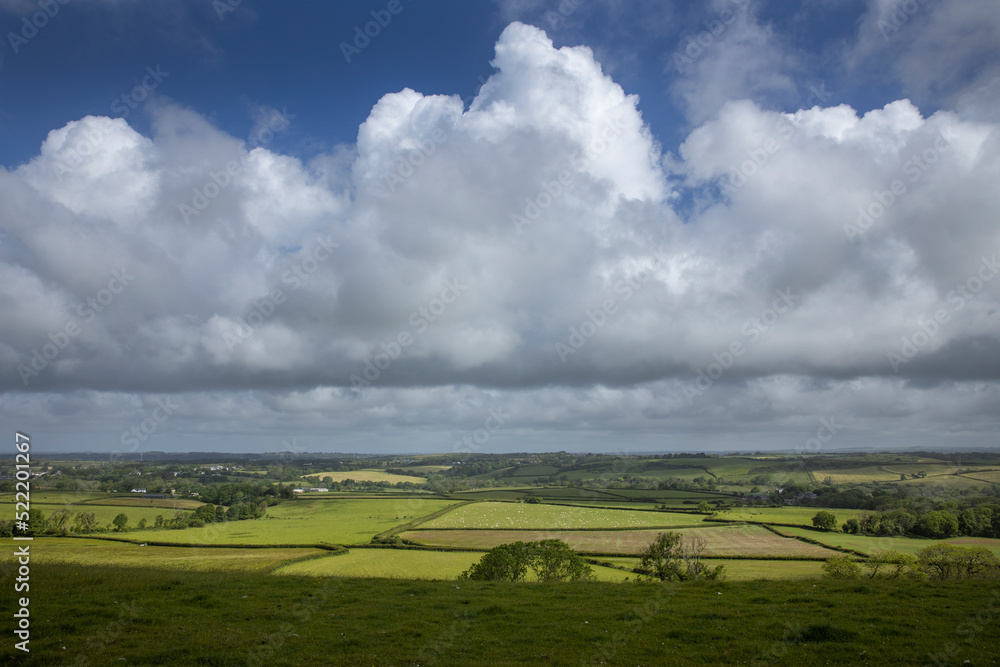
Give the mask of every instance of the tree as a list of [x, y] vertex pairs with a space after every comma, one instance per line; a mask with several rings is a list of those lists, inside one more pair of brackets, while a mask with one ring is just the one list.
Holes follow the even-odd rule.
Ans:
[[958, 534], [959, 526], [957, 519], [950, 513], [943, 510], [928, 512], [921, 516], [914, 527], [914, 532], [920, 535], [930, 538], [940, 539], [952, 537]]
[[46, 530], [51, 534], [66, 534], [68, 530], [67, 524], [72, 516], [72, 512], [66, 508], [62, 508], [54, 512], [50, 516], [46, 524]]
[[558, 539], [549, 539], [528, 543], [529, 565], [540, 582], [592, 580], [594, 576], [591, 566], [564, 542]]
[[707, 501], [703, 501], [698, 504], [697, 509], [700, 512], [706, 513], [710, 513], [711, 509], [709, 504]]
[[880, 578], [896, 579], [905, 573], [909, 576], [913, 576], [916, 572], [917, 560], [915, 556], [895, 551], [874, 552], [863, 565], [870, 570], [867, 576], [871, 579]]
[[814, 527], [824, 530], [834, 530], [836, 527], [836, 516], [831, 512], [825, 510], [821, 510], [811, 519]]
[[136, 526], [140, 529], [144, 529], [146, 528], [148, 523], [146, 517], [142, 517]]
[[840, 579], [859, 579], [862, 574], [861, 567], [849, 556], [845, 554], [839, 554], [829, 558], [824, 563], [822, 567], [825, 577]]
[[158, 515], [155, 517], [154, 524], [154, 528], [162, 528], [164, 524], [164, 520], [163, 515]]
[[28, 530], [24, 534], [32, 536], [42, 535], [45, 531], [46, 527], [46, 522], [44, 514], [40, 509], [30, 509], [28, 513]]
[[84, 533], [89, 533], [97, 531], [99, 526], [96, 516], [94, 512], [78, 512], [74, 517], [73, 532]]
[[949, 544], [936, 544], [920, 550], [917, 555], [919, 567], [929, 575], [941, 579], [947, 579], [957, 570], [957, 551], [962, 548]]
[[724, 568], [720, 565], [715, 568], [710, 568], [702, 562], [702, 557], [707, 544], [703, 538], [693, 537], [686, 540], [677, 532], [659, 533], [640, 555], [640, 563], [637, 571], [650, 576], [654, 576], [662, 581], [679, 581], [702, 578], [715, 579], [721, 576]]
[[857, 519], [852, 517], [845, 522], [842, 526], [842, 531], [846, 533], [856, 534], [860, 532], [860, 527], [859, 523]]
[[116, 532], [124, 532], [128, 523], [128, 516], [124, 513], [119, 513], [113, 520], [113, 524]]
[[527, 543], [518, 541], [493, 548], [461, 575], [459, 579], [494, 581], [520, 581], [525, 577], [530, 560]]

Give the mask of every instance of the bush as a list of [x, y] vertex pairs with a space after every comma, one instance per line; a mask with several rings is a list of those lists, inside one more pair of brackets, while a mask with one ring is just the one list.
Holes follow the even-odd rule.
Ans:
[[827, 559], [822, 567], [825, 577], [839, 579], [859, 579], [862, 575], [862, 569], [850, 556], [844, 555], [838, 555]]
[[540, 582], [589, 580], [593, 578], [592, 568], [562, 540], [551, 539], [527, 543], [521, 541], [498, 546], [486, 553], [480, 560], [461, 575], [459, 579], [495, 581], [520, 581], [524, 579], [530, 566]]

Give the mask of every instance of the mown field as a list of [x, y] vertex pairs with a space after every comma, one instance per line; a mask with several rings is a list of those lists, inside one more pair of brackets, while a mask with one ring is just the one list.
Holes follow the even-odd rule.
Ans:
[[341, 482], [348, 479], [360, 482], [387, 482], [393, 484], [401, 482], [421, 483], [426, 482], [426, 478], [394, 474], [374, 469], [368, 470], [362, 469], [347, 472], [341, 471], [336, 471], [313, 473], [303, 476], [303, 479], [310, 479], [317, 483], [326, 477], [330, 477], [334, 482]]
[[424, 524], [420, 528], [546, 529], [656, 527], [690, 526], [702, 523], [706, 515], [650, 511], [636, 511], [541, 504], [490, 502], [480, 502], [463, 506]]
[[[251, 549], [229, 548], [190, 548], [151, 546], [95, 539], [42, 537], [31, 541], [31, 564], [65, 563], [75, 565], [112, 565], [118, 567], [152, 567], [176, 570], [258, 572], [268, 572], [295, 560], [323, 555], [329, 552], [317, 549]], [[9, 566], [14, 562], [13, 549], [5, 549], [0, 556], [0, 567]]]
[[[489, 549], [502, 544], [517, 541], [532, 541], [544, 539], [561, 539], [578, 551], [590, 553], [623, 554], [639, 553], [662, 531], [654, 530], [582, 531], [564, 530], [542, 531], [510, 530], [417, 530], [401, 533], [400, 537], [420, 545], [468, 549]], [[676, 530], [683, 535], [693, 535], [707, 540], [706, 556], [770, 556], [826, 558], [836, 554], [831, 550], [774, 534], [763, 527], [743, 525], [708, 527]]]
[[199, 544], [249, 544], [253, 545], [294, 544], [352, 544], [369, 542], [374, 535], [455, 504], [451, 501], [419, 498], [402, 498], [395, 499], [373, 498], [342, 499], [318, 497], [303, 497], [268, 508], [266, 518], [209, 524], [201, 528], [190, 528], [182, 530], [155, 530], [129, 534], [143, 540]]
[[884, 537], [855, 535], [839, 532], [830, 532], [788, 527], [777, 527], [778, 531], [784, 534], [809, 538], [836, 547], [852, 549], [869, 555], [874, 552], [891, 550], [914, 554], [921, 549], [937, 543], [947, 543], [965, 546], [984, 546], [1000, 557], [1000, 539], [969, 537], [957, 537], [944, 540], [938, 540], [902, 537]]
[[278, 576], [237, 572], [191, 572], [110, 566], [72, 566], [38, 563], [32, 568], [30, 661], [14, 649], [12, 636], [0, 646], [0, 662], [7, 664], [180, 665], [487, 665], [695, 665], [710, 664], [851, 665], [998, 664], [1000, 593], [976, 581], [947, 583], [788, 581], [748, 582], [694, 582], [684, 585], [589, 583], [577, 584], [502, 584], [483, 582], [444, 582]]

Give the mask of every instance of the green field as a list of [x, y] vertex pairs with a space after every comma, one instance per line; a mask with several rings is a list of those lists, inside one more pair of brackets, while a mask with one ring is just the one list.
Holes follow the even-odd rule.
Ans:
[[947, 543], [965, 546], [984, 546], [1000, 557], [1000, 539], [965, 537], [957, 537], [944, 540], [937, 540], [902, 537], [883, 537], [856, 535], [833, 531], [829, 532], [789, 527], [777, 527], [778, 531], [784, 534], [809, 538], [833, 546], [850, 549], [869, 555], [874, 552], [891, 550], [914, 554], [921, 549], [934, 544]]
[[[545, 539], [561, 539], [578, 551], [590, 553], [625, 554], [638, 553], [648, 545], [661, 530], [584, 531], [462, 530], [417, 530], [399, 534], [401, 538], [423, 545], [467, 549], [489, 549], [502, 544], [517, 541], [533, 541]], [[743, 525], [719, 526], [720, 527], [682, 529], [675, 532], [704, 538], [707, 542], [706, 555], [721, 556], [751, 556], [758, 557], [775, 556], [809, 558], [826, 558], [836, 554], [825, 548], [776, 535], [763, 527]]]
[[392, 484], [401, 482], [422, 483], [428, 481], [423, 477], [413, 477], [388, 473], [383, 470], [364, 469], [345, 472], [339, 471], [313, 473], [303, 476], [303, 479], [309, 479], [315, 483], [321, 482], [323, 478], [330, 477], [337, 483], [349, 479], [359, 482], [386, 482]]
[[89, 505], [100, 505], [134, 507], [149, 507], [167, 509], [195, 509], [205, 504], [197, 500], [185, 498], [177, 498], [155, 499], [136, 497], [115, 497], [111, 498], [101, 498], [85, 501], [81, 504]]
[[539, 504], [483, 502], [462, 506], [421, 526], [422, 529], [441, 528], [530, 529], [565, 529], [688, 526], [702, 523], [705, 515], [664, 512], [636, 511]]
[[[181, 570], [256, 572], [267, 572], [296, 559], [307, 558], [328, 552], [316, 549], [252, 549], [230, 548], [197, 548], [150, 546], [103, 540], [80, 538], [61, 538], [41, 537], [34, 540], [31, 545], [31, 564], [64, 563], [83, 565], [113, 565], [117, 567], [158, 567]], [[9, 564], [13, 562], [13, 549], [5, 549], [0, 557], [0, 563]]]
[[[157, 515], [162, 515], [167, 521], [174, 516], [174, 510], [160, 508], [140, 507], [129, 507], [87, 504], [81, 505], [48, 505], [33, 502], [30, 508], [41, 510], [47, 520], [54, 512], [64, 509], [69, 510], [72, 515], [68, 521], [71, 528], [74, 515], [81, 512], [93, 513], [102, 527], [111, 523], [116, 516], [123, 513], [128, 517], [128, 528], [135, 528], [143, 517], [147, 520], [148, 525], [152, 526]], [[190, 510], [180, 510], [186, 514]]]
[[299, 498], [269, 507], [266, 518], [210, 524], [198, 529], [143, 531], [140, 535], [143, 540], [199, 544], [249, 544], [253, 545], [292, 544], [345, 544], [368, 543], [374, 535], [457, 503], [449, 501], [419, 498], [404, 498], [392, 499], [376, 498], [341, 499], [316, 496]]
[[[31, 490], [30, 499], [31, 503], [50, 504], [72, 504], [85, 502], [89, 500], [102, 499], [106, 500], [112, 498], [110, 494], [98, 492], [55, 491], [42, 490]], [[15, 493], [0, 493], [0, 504], [6, 503], [11, 504], [15, 502]]]
[[190, 572], [109, 566], [71, 566], [37, 563], [32, 566], [30, 662], [7, 641], [0, 648], [0, 664], [184, 665], [456, 665], [750, 665], [853, 665], [996, 664], [1000, 627], [994, 620], [1000, 599], [995, 588], [976, 582], [832, 582], [828, 581], [698, 582], [682, 585], [586, 583], [568, 584], [406, 581], [282, 576], [236, 572]]
[[[836, 469], [818, 469], [812, 471], [817, 481], [823, 481], [828, 477], [832, 479], [834, 484], [859, 484], [863, 483], [899, 481], [899, 473], [891, 473], [875, 465], [871, 466]], [[932, 474], [930, 469], [927, 474]]]
[[[734, 508], [721, 511], [716, 514], [717, 518], [729, 521], [743, 521], [763, 523], [792, 524], [807, 526], [812, 526], [812, 518], [825, 508], [798, 507], [787, 506], [783, 507]], [[836, 516], [838, 526], [848, 519], [864, 513], [858, 510], [842, 510], [832, 509], [828, 510]]]

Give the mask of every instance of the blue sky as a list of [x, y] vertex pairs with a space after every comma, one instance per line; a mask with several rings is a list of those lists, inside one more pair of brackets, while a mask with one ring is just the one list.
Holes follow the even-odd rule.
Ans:
[[[997, 274], [1000, 149], [1000, 17], [993, 0], [713, 0], [559, 0], [300, 2], [150, 0], [0, 1], [0, 425], [29, 432], [53, 451], [223, 450], [406, 451], [576, 450], [607, 451], [996, 446], [1000, 412], [1000, 283]], [[832, 440], [814, 437], [831, 420], [838, 426]]]

